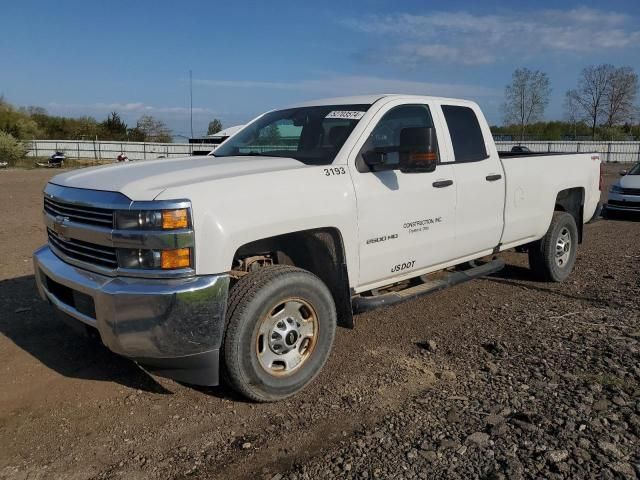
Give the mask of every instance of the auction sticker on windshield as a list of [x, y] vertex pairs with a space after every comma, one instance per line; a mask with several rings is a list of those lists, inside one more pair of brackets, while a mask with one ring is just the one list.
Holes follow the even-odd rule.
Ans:
[[349, 119], [358, 120], [362, 118], [366, 112], [360, 111], [332, 111], [327, 114], [325, 118], [345, 119]]

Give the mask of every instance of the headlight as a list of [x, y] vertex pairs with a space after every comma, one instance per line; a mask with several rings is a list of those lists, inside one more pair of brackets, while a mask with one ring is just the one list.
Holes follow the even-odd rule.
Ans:
[[624, 190], [623, 188], [617, 185], [613, 185], [610, 190], [610, 193], [622, 194]]
[[116, 229], [127, 230], [135, 229], [152, 230], [172, 230], [189, 228], [189, 210], [185, 208], [181, 209], [163, 210], [126, 210], [116, 211]]
[[140, 244], [141, 248], [117, 248], [117, 256], [119, 269], [169, 270], [193, 268], [193, 248], [175, 248], [177, 247], [192, 247], [192, 242], [186, 244], [179, 242], [168, 242], [167, 247], [158, 247], [157, 239], [163, 237], [170, 238], [187, 235], [192, 239], [192, 232], [178, 232], [176, 231], [192, 228], [189, 208], [172, 208], [174, 209], [124, 210], [116, 210], [115, 215], [115, 230], [137, 231], [141, 239]]
[[179, 248], [181, 249], [160, 250], [138, 249], [118, 249], [117, 254], [119, 267], [126, 269], [157, 269], [166, 270], [187, 268], [191, 267], [192, 252], [190, 248]]

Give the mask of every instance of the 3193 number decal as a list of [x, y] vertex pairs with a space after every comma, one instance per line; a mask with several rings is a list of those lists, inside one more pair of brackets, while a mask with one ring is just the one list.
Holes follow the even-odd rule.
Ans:
[[325, 176], [339, 175], [343, 175], [347, 173], [344, 167], [334, 167], [332, 168], [327, 168], [323, 169]]

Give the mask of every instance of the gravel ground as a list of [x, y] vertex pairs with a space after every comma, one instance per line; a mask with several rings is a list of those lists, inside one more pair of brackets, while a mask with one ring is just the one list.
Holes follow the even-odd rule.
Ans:
[[[40, 192], [51, 171], [0, 171], [0, 201], [5, 207], [0, 219], [0, 478], [31, 479], [43, 478], [104, 479], [124, 478], [275, 479], [368, 478], [515, 478], [640, 478], [640, 223], [637, 217], [588, 224], [573, 275], [563, 284], [537, 283], [530, 278], [525, 255], [510, 253], [503, 255], [509, 266], [499, 274], [393, 307], [358, 316], [356, 330], [339, 330], [331, 359], [318, 379], [301, 394], [283, 403], [262, 405], [245, 402], [224, 388], [195, 388], [151, 376], [97, 344], [79, 336], [53, 318], [48, 307], [36, 298], [30, 261], [31, 252], [45, 240], [40, 217]], [[609, 184], [619, 167], [607, 168]]]

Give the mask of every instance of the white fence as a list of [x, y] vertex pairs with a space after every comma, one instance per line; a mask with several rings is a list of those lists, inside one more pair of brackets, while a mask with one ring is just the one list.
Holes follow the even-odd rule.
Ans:
[[527, 141], [523, 142], [511, 141], [497, 141], [496, 144], [499, 151], [509, 151], [513, 147], [519, 145], [525, 146], [534, 152], [561, 152], [566, 153], [587, 152], [597, 152], [601, 154], [601, 158], [603, 162], [614, 162], [627, 163], [640, 161], [640, 142], [607, 142], [575, 141], [553, 141], [549, 142], [541, 141]]
[[28, 156], [39, 157], [48, 157], [57, 151], [63, 152], [67, 158], [76, 159], [85, 159], [97, 161], [110, 160], [115, 161], [118, 155], [123, 152], [132, 160], [147, 160], [161, 158], [178, 157], [192, 155], [194, 151], [205, 152], [213, 150], [217, 145], [211, 144], [164, 143], [96, 141], [54, 140], [34, 140], [26, 143], [28, 150]]
[[[124, 152], [132, 160], [147, 160], [160, 158], [177, 157], [191, 155], [195, 151], [212, 151], [217, 145], [211, 144], [161, 143], [127, 142], [94, 141], [50, 140], [35, 140], [27, 143], [29, 150], [28, 156], [48, 157], [56, 151], [63, 151], [68, 158], [86, 159], [98, 161], [107, 160], [115, 160], [119, 152]], [[640, 161], [640, 142], [570, 142], [554, 141], [550, 142], [538, 141], [517, 142], [513, 141], [497, 141], [497, 146], [499, 151], [509, 151], [513, 146], [520, 145], [526, 146], [534, 152], [600, 152], [603, 162], [616, 162], [627, 163]]]

